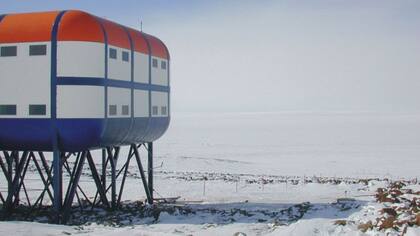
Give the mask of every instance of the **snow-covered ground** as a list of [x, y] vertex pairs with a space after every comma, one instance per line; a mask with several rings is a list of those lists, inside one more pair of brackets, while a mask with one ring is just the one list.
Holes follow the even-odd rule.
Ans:
[[[374, 194], [377, 188], [388, 186], [390, 180], [414, 180], [420, 176], [420, 114], [403, 114], [339, 113], [331, 114], [297, 113], [235, 113], [216, 114], [179, 113], [173, 115], [170, 128], [165, 136], [155, 143], [155, 182], [156, 196], [181, 198], [170, 210], [161, 210], [159, 217], [139, 218], [134, 214], [119, 217], [117, 226], [91, 219], [81, 226], [62, 226], [39, 223], [17, 222], [0, 222], [0, 235], [10, 234], [17, 235], [121, 235], [239, 235], [243, 233], [248, 235], [380, 235], [390, 231], [371, 230], [364, 233], [358, 229], [358, 223], [379, 217], [379, 211], [383, 205], [375, 201]], [[124, 200], [144, 200], [145, 196], [139, 179], [135, 175], [128, 178]], [[93, 187], [90, 176], [82, 176], [81, 185], [88, 189]], [[40, 182], [34, 175], [28, 178], [34, 189], [39, 188]], [[420, 235], [420, 228], [408, 228], [407, 235]], [[340, 225], [335, 222], [343, 219], [352, 223]], [[406, 187], [419, 190], [419, 184], [413, 184]], [[129, 172], [136, 173], [134, 165]], [[378, 180], [364, 180], [371, 177]], [[129, 150], [124, 149], [123, 154]]]

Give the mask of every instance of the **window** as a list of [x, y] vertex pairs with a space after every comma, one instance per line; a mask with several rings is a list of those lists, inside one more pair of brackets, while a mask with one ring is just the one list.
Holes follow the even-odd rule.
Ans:
[[0, 105], [0, 115], [16, 115], [17, 106], [15, 105]]
[[129, 106], [127, 105], [123, 105], [122, 108], [122, 115], [129, 115]]
[[166, 61], [161, 61], [161, 69], [167, 70], [166, 69]]
[[113, 48], [110, 48], [109, 51], [109, 57], [113, 59], [117, 59], [117, 50]]
[[161, 114], [163, 115], [167, 115], [167, 107], [166, 106], [162, 106], [161, 109]]
[[123, 51], [122, 54], [122, 60], [128, 62], [129, 60], [129, 53], [125, 51]]
[[158, 67], [158, 60], [157, 59], [153, 59], [152, 62], [152, 66], [156, 68]]
[[153, 106], [152, 109], [152, 115], [158, 115], [158, 106]]
[[17, 46], [3, 46], [2, 48], [1, 46], [0, 55], [2, 57], [6, 57], [17, 56]]
[[46, 55], [47, 53], [47, 46], [45, 45], [30, 45], [29, 50], [29, 55], [31, 56], [35, 56]]
[[115, 105], [109, 105], [109, 114], [110, 116], [114, 116], [117, 115], [117, 106]]
[[29, 115], [46, 115], [46, 105], [35, 105], [31, 104], [30, 106], [29, 104]]

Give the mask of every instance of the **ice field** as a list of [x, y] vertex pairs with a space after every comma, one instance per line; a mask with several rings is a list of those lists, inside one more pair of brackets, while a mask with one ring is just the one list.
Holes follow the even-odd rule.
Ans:
[[177, 171], [188, 170], [237, 173], [272, 174], [283, 175], [309, 175], [367, 177], [413, 177], [420, 176], [419, 168], [420, 144], [420, 114], [386, 114], [364, 113], [244, 113], [206, 114], [182, 113], [173, 115], [170, 128], [166, 135], [158, 143], [157, 156], [165, 162], [168, 169]]
[[[383, 179], [398, 180], [414, 180], [420, 177], [420, 114], [334, 113], [176, 113], [172, 115], [170, 128], [165, 136], [155, 143], [155, 197], [180, 197], [177, 205], [167, 211], [162, 211], [158, 218], [142, 218], [132, 214], [117, 216], [118, 225], [109, 225], [110, 220], [91, 218], [80, 226], [61, 226], [38, 223], [18, 222], [0, 222], [0, 236], [12, 231], [18, 235], [122, 235], [326, 235], [379, 235], [388, 233], [398, 235], [398, 231], [372, 230], [363, 233], [356, 225], [367, 218], [376, 219], [383, 206], [375, 201], [373, 196], [377, 188], [386, 186], [389, 182]], [[135, 175], [128, 178], [124, 201], [144, 200], [145, 196], [139, 179]], [[419, 227], [409, 227], [406, 235], [420, 235]], [[354, 223], [343, 226], [334, 223], [341, 218]], [[88, 186], [91, 179], [83, 175], [80, 183]], [[419, 183], [406, 186], [420, 191]], [[350, 199], [343, 202], [336, 199]], [[372, 179], [365, 182], [359, 179]], [[134, 166], [130, 171], [135, 172]]]

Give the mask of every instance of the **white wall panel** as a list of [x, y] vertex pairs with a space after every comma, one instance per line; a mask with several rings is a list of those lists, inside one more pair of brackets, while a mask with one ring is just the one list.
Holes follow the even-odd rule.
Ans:
[[[168, 81], [167, 77], [168, 71], [168, 62], [167, 60], [156, 57], [152, 57], [152, 61], [153, 59], [153, 58], [158, 60], [158, 66], [157, 68], [152, 66], [152, 84], [159, 85], [168, 86]], [[161, 61], [165, 61], [167, 66], [166, 69], [162, 69], [161, 66]]]
[[[17, 104], [17, 116], [8, 116], [0, 115], [0, 118], [50, 118], [50, 73], [51, 67], [50, 62], [51, 58], [50, 49], [50, 42], [32, 42], [29, 43], [0, 44], [0, 46], [17, 46], [17, 56], [7, 57], [0, 57], [0, 77], [1, 81], [0, 86], [0, 104]], [[29, 116], [29, 104], [46, 104], [46, 116]], [[35, 56], [29, 56], [29, 45], [47, 45], [47, 55]]]
[[[122, 48], [109, 45], [109, 48], [113, 48], [117, 50], [117, 59], [109, 58], [109, 53], [108, 56], [108, 78], [111, 79], [120, 80], [131, 81], [131, 51], [128, 49], [124, 49]], [[129, 53], [129, 61], [123, 61], [122, 58], [122, 51], [125, 51]]]
[[134, 116], [137, 117], [149, 117], [149, 102], [148, 91], [144, 90], [134, 90]]
[[84, 86], [66, 85], [61, 86], [57, 86], [57, 118], [104, 118], [104, 87], [98, 86]]
[[135, 82], [144, 83], [149, 83], [149, 56], [145, 54], [141, 53], [135, 52], [134, 57], [135, 55], [134, 66], [134, 80]]
[[105, 47], [103, 43], [87, 42], [65, 41], [59, 41], [57, 44], [57, 75], [65, 77], [96, 77], [103, 78], [105, 75]]
[[[117, 105], [117, 115], [112, 115], [112, 116], [108, 114], [108, 118], [129, 117], [131, 117], [131, 91], [130, 89], [122, 88], [108, 87], [108, 108], [110, 104], [111, 105]], [[128, 105], [129, 107], [129, 111], [128, 115], [122, 115], [122, 106], [124, 105]]]
[[[151, 101], [152, 107], [151, 109], [153, 110], [153, 107], [156, 106], [158, 107], [158, 113], [159, 114], [155, 115], [152, 114], [153, 117], [159, 117], [168, 116], [169, 112], [168, 107], [168, 93], [166, 92], [152, 92], [151, 98], [152, 96], [152, 103]], [[162, 107], [166, 107], [167, 111], [167, 113], [166, 115], [162, 115], [161, 110]]]

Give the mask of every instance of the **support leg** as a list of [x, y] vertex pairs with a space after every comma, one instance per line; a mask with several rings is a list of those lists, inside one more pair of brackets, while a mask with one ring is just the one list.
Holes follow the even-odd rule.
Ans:
[[125, 164], [123, 167], [124, 171], [120, 187], [119, 195], [118, 196], [117, 205], [119, 206], [120, 204], [123, 192], [126, 178], [127, 176], [128, 170], [130, 163], [130, 161], [133, 155], [133, 148], [131, 145], [129, 152], [126, 163]]
[[153, 204], [153, 201], [150, 194], [147, 181], [145, 175], [143, 167], [141, 161], [140, 156], [138, 151], [138, 147], [134, 144], [132, 144], [132, 146], [134, 150], [134, 152], [138, 166], [140, 173], [143, 184], [144, 189], [145, 189], [147, 200], [149, 204]]
[[102, 173], [101, 177], [102, 185], [105, 186], [106, 186], [106, 172], [107, 164], [106, 149], [102, 149]]
[[95, 182], [96, 186], [98, 190], [99, 196], [103, 204], [107, 207], [109, 207], [109, 203], [106, 196], [106, 192], [104, 188], [101, 183], [100, 177], [98, 173], [92, 157], [90, 152], [88, 150], [87, 152], [86, 159], [87, 159], [89, 166], [92, 172], [92, 176]]
[[53, 207], [55, 211], [59, 214], [61, 212], [62, 204], [62, 165], [61, 154], [59, 150], [54, 150], [53, 153], [53, 188], [54, 194]]
[[20, 179], [20, 171], [21, 171], [19, 167], [20, 160], [19, 159], [19, 151], [14, 151], [13, 150], [12, 155], [14, 159], [15, 165], [15, 180], [13, 183], [13, 190], [15, 193], [15, 201], [13, 201], [17, 204], [12, 206], [14, 207], [18, 204], [19, 204], [20, 197], [19, 195], [19, 191], [17, 191], [18, 185], [19, 187]]
[[63, 223], [66, 223], [70, 215], [72, 203], [75, 195], [83, 168], [83, 167], [87, 153], [85, 150], [81, 155], [77, 162], [75, 164], [74, 172], [72, 173], [70, 182], [63, 208]]
[[147, 151], [148, 149], [148, 183], [149, 191], [152, 202], [153, 202], [153, 144], [154, 143], [150, 142], [146, 145], [148, 146]]
[[[26, 162], [28, 156], [28, 152], [25, 151], [19, 161], [18, 152], [13, 152], [10, 157], [10, 158], [12, 162], [16, 162], [15, 165], [15, 174], [13, 179], [11, 182], [11, 188], [9, 192], [8, 191], [8, 196], [6, 200], [6, 209], [11, 210], [12, 210], [15, 205], [18, 204], [19, 198], [19, 191], [22, 183], [20, 179], [22, 172], [25, 168]], [[12, 166], [8, 166], [12, 168], [10, 168], [9, 172], [13, 169]]]
[[117, 192], [116, 180], [117, 176], [116, 175], [116, 170], [119, 153], [120, 149], [119, 147], [115, 147], [114, 150], [115, 150], [113, 154], [112, 149], [113, 148], [107, 148], [110, 162], [111, 170], [111, 205], [114, 210], [117, 206], [117, 195], [116, 190]]

